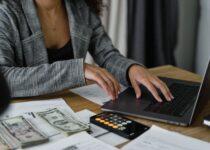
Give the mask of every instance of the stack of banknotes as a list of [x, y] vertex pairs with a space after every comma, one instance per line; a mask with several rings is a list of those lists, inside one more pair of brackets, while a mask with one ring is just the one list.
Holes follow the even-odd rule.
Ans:
[[[28, 120], [22, 116], [16, 116], [18, 117], [8, 118], [0, 121], [0, 148], [1, 150], [12, 149], [25, 148], [45, 143], [49, 141], [49, 137], [47, 137], [44, 133], [44, 132], [39, 130], [38, 127], [33, 124]], [[57, 108], [53, 108], [55, 109], [50, 109], [45, 111], [39, 112], [35, 112], [36, 116], [42, 119], [48, 124], [54, 128], [67, 135], [68, 136], [78, 132], [84, 131], [88, 131], [90, 129], [89, 125], [82, 122], [75, 118], [73, 114], [66, 114]]]

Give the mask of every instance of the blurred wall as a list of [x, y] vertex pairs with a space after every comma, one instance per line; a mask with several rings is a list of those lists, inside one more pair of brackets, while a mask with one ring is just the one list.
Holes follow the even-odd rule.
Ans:
[[[178, 39], [178, 43], [175, 55], [176, 57], [177, 65], [182, 68], [192, 71], [194, 71], [196, 47], [197, 43], [197, 36], [198, 18], [199, 0], [179, 0], [179, 28]], [[210, 0], [206, 0], [208, 1]]]
[[198, 41], [196, 57], [196, 72], [203, 75], [205, 71], [206, 66], [207, 66], [210, 56], [210, 0], [200, 0], [201, 6], [200, 21], [199, 26]]

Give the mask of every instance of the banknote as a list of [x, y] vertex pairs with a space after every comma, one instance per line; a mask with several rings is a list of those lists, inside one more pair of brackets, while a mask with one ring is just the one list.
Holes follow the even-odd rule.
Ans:
[[11, 135], [8, 131], [2, 124], [1, 122], [0, 125], [0, 140], [2, 145], [3, 143], [5, 149], [5, 146], [9, 148], [7, 149], [16, 149], [20, 147], [21, 147], [21, 143]]
[[43, 119], [52, 126], [57, 129], [65, 133], [67, 133], [67, 135], [70, 135], [76, 133], [76, 132], [85, 131], [89, 130], [89, 125], [84, 123], [80, 121], [75, 117], [74, 118], [74, 114], [68, 113], [69, 114], [64, 113], [60, 110], [58, 108], [54, 108], [46, 111], [40, 112], [37, 113], [37, 115]]
[[23, 117], [22, 116], [18, 116], [18, 117], [11, 118], [3, 120], [2, 123], [2, 124], [12, 136], [16, 139], [21, 143], [21, 147], [23, 148], [40, 144], [44, 143], [48, 141], [48, 138], [40, 131], [35, 127], [28, 121]]
[[3, 138], [0, 136], [0, 150], [9, 150], [9, 147]]

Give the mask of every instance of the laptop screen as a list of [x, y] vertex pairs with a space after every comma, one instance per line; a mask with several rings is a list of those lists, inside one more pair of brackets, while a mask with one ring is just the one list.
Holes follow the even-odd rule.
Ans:
[[194, 107], [193, 119], [194, 121], [194, 119], [200, 111], [202, 111], [205, 105], [209, 100], [210, 102], [210, 62], [209, 62], [206, 72], [205, 76], [202, 83], [198, 96], [197, 101]]

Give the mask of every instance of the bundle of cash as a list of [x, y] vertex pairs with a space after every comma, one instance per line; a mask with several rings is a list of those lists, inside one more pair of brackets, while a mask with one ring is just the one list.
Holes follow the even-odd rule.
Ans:
[[1, 144], [3, 148], [4, 146], [4, 149], [16, 149], [21, 147], [21, 145], [19, 141], [12, 136], [2, 124], [1, 122], [0, 125], [0, 134]]
[[8, 146], [10, 149], [21, 148], [19, 147], [23, 148], [31, 146], [35, 146], [35, 145], [44, 143], [48, 141], [49, 139], [40, 131], [22, 116], [20, 116], [16, 117], [7, 119], [1, 121], [2, 126], [1, 126], [3, 130], [1, 131], [4, 132], [0, 134], [2, 138]]
[[79, 132], [84, 131], [88, 131], [90, 128], [89, 124], [86, 124], [80, 121], [75, 117], [74, 118], [74, 114], [69, 114], [71, 113], [66, 114], [61, 111], [57, 108], [56, 108], [45, 111], [36, 113], [38, 114], [37, 115], [48, 123], [53, 127], [66, 134], [69, 135]]

